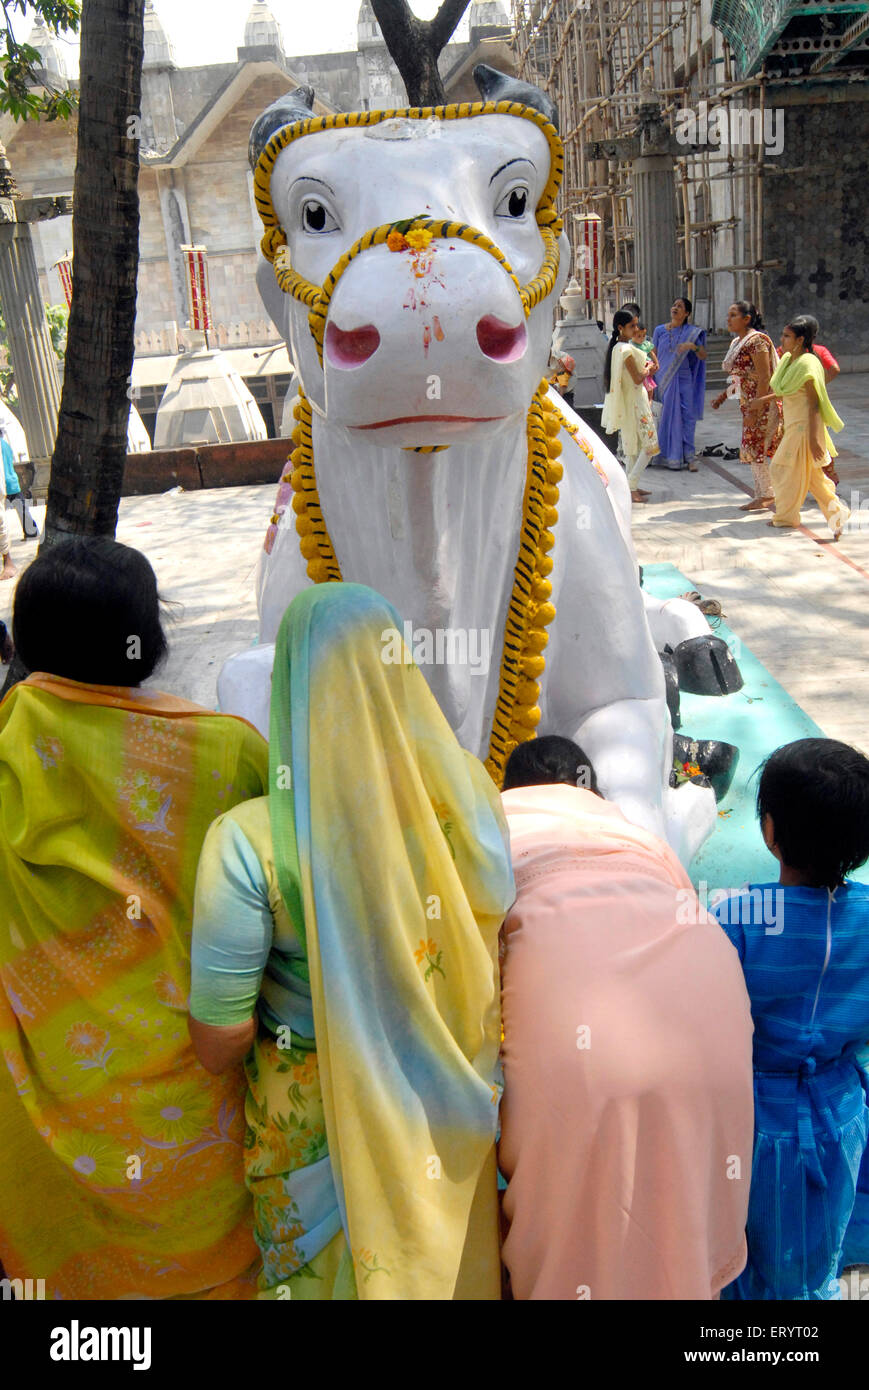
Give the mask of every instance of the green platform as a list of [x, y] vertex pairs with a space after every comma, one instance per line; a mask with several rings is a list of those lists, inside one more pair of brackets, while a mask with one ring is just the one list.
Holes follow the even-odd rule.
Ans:
[[[747, 881], [766, 882], [778, 879], [778, 864], [763, 845], [755, 813], [757, 778], [752, 775], [768, 754], [780, 745], [804, 737], [824, 737], [824, 731], [802, 710], [748, 648], [723, 622], [714, 631], [732, 650], [745, 682], [741, 690], [724, 698], [681, 694], [681, 734], [698, 739], [714, 738], [737, 745], [741, 755], [730, 791], [717, 809], [730, 813], [719, 817], [717, 828], [691, 863], [690, 874], [696, 885], [703, 879], [710, 889], [739, 886]], [[697, 586], [670, 563], [643, 566], [643, 588], [663, 599], [677, 597]], [[869, 883], [869, 864], [852, 876]]]

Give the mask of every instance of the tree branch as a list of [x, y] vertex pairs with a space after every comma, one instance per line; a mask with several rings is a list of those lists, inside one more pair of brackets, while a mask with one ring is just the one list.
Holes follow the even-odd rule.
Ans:
[[387, 46], [391, 54], [393, 42], [403, 45], [413, 43], [417, 37], [415, 27], [419, 22], [411, 10], [407, 0], [372, 0], [372, 7]]
[[435, 57], [439, 54], [449, 41], [469, 4], [469, 0], [443, 0], [435, 16], [426, 24], [434, 49]]
[[372, 6], [388, 50], [404, 82], [411, 105], [440, 105], [446, 100], [437, 64], [438, 56], [448, 41], [466, 8], [469, 0], [444, 0], [432, 22], [422, 21], [414, 14], [407, 0], [372, 0]]

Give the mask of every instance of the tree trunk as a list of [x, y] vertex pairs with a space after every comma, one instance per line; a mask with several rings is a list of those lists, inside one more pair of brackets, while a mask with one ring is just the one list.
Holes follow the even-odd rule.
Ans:
[[62, 397], [49, 486], [44, 544], [53, 544], [72, 535], [114, 535], [126, 456], [137, 286], [139, 221], [139, 124], [145, 0], [83, 0], [80, 70], [81, 92], [73, 211], [74, 281]]
[[372, 0], [372, 6], [388, 50], [400, 73], [412, 107], [445, 104], [445, 94], [437, 63], [438, 58], [457, 26], [470, 0], [444, 0], [432, 21], [422, 21], [414, 15], [406, 0]]

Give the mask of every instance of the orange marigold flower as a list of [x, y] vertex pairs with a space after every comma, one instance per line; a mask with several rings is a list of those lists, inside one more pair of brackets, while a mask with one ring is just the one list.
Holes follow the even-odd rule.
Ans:
[[386, 243], [389, 250], [393, 252], [400, 252], [408, 249], [408, 241], [402, 233], [397, 231], [392, 231], [387, 236]]

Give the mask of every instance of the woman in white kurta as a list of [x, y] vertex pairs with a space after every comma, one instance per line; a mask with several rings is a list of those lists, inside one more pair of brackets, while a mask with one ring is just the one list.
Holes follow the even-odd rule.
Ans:
[[643, 384], [651, 369], [646, 355], [632, 340], [639, 320], [631, 310], [623, 309], [615, 313], [603, 380], [607, 388], [602, 417], [602, 428], [610, 434], [620, 430], [626, 461], [626, 470], [633, 502], [645, 502], [651, 494], [638, 488], [639, 480], [651, 458], [660, 451], [650, 400]]

